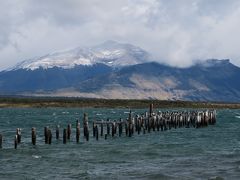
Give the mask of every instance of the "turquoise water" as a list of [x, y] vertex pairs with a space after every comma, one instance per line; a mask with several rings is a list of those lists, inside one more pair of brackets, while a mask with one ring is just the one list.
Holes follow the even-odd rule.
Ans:
[[[217, 125], [199, 129], [189, 128], [172, 129], [168, 131], [153, 132], [139, 135], [135, 134], [132, 138], [126, 137], [116, 137], [105, 140], [101, 136], [98, 142], [91, 135], [89, 142], [84, 141], [81, 129], [81, 143], [75, 144], [75, 123], [78, 118], [82, 124], [82, 119], [84, 111], [89, 114], [89, 121], [108, 118], [112, 119], [127, 118], [129, 109], [98, 109], [90, 108], [86, 109], [70, 108], [48, 108], [42, 109], [9, 108], [0, 110], [0, 133], [4, 135], [3, 149], [0, 149], [0, 179], [222, 179], [240, 179], [240, 110], [221, 110], [217, 111]], [[64, 145], [61, 140], [57, 141], [55, 139], [54, 129], [58, 123], [61, 127], [61, 136], [62, 134], [62, 127], [66, 128], [68, 123], [72, 123], [73, 129], [71, 142]], [[53, 141], [51, 145], [45, 145], [43, 137], [44, 126], [49, 126], [53, 131]], [[22, 142], [16, 151], [14, 148], [13, 142], [16, 128], [22, 128]], [[31, 127], [37, 127], [37, 145], [35, 148], [31, 144]], [[145, 109], [132, 110], [136, 113], [144, 113]]]

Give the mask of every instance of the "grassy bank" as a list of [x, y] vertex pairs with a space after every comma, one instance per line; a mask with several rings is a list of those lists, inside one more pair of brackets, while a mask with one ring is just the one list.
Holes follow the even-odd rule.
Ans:
[[134, 108], [148, 108], [150, 103], [153, 103], [155, 108], [169, 108], [174, 107], [189, 108], [223, 108], [240, 109], [240, 103], [228, 103], [206, 102], [200, 102], [178, 101], [171, 101], [149, 100], [121, 100], [113, 99], [115, 100], [97, 99], [72, 98], [52, 98], [46, 97], [48, 98], [25, 97], [0, 97], [0, 108], [9, 107], [35, 107], [39, 108], [48, 107], [94, 107], [98, 108], [102, 107], [111, 108], [127, 108], [125, 107]]

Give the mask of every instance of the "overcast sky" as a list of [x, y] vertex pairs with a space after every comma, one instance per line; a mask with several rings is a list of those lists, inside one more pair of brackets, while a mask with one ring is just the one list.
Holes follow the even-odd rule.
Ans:
[[213, 58], [223, 59], [228, 58], [236, 65], [240, 65], [240, 2], [237, 0], [38, 0], [2, 0], [0, 3], [0, 70], [9, 67], [20, 61], [34, 57], [43, 55], [53, 51], [77, 47], [91, 46], [109, 40], [114, 40], [134, 44], [152, 53], [159, 62], [164, 62], [176, 66], [190, 66], [195, 60]]

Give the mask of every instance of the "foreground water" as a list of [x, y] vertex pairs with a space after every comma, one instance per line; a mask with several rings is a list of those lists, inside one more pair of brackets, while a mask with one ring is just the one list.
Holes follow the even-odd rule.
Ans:
[[[7, 109], [0, 109], [0, 133], [4, 135], [3, 149], [0, 149], [0, 179], [223, 179], [240, 179], [240, 110], [219, 110], [217, 117], [217, 125], [199, 129], [189, 128], [173, 129], [169, 131], [159, 132], [152, 132], [148, 134], [135, 135], [130, 138], [125, 136], [112, 138], [96, 140], [91, 137], [89, 142], [85, 142], [81, 133], [81, 143], [76, 145], [73, 130], [72, 141], [65, 145], [60, 141], [56, 141], [54, 135], [52, 145], [45, 145], [43, 138], [43, 128], [47, 125], [54, 129], [57, 123], [62, 127], [66, 127], [68, 123], [72, 123], [74, 130], [76, 120], [80, 119], [82, 123], [83, 112], [88, 112], [90, 121], [94, 119], [105, 119], [109, 117], [111, 119], [126, 118], [128, 109], [97, 109], [57, 108], [35, 109], [22, 109], [11, 108]], [[15, 131], [18, 127], [22, 128], [22, 143], [17, 150], [14, 149], [13, 142]], [[33, 147], [31, 144], [31, 127], [37, 127], [37, 146]], [[133, 112], [140, 113], [145, 111], [144, 109], [138, 109]]]

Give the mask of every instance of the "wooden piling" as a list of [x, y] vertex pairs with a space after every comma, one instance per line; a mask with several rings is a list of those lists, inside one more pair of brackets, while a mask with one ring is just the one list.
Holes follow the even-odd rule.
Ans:
[[14, 148], [17, 149], [18, 139], [18, 135], [15, 135], [14, 142]]
[[1, 134], [0, 135], [0, 150], [2, 147], [3, 138]]
[[48, 129], [47, 132], [47, 144], [51, 144], [52, 140], [52, 134], [51, 129]]
[[138, 118], [137, 123], [136, 127], [137, 125], [137, 130], [138, 134], [140, 134], [141, 128], [140, 124], [140, 120]]
[[84, 113], [83, 122], [84, 133], [84, 137], [88, 136], [87, 135], [86, 132], [87, 134], [87, 130], [86, 130], [88, 123], [88, 118], [86, 113]]
[[66, 144], [67, 140], [67, 129], [64, 128], [63, 133], [63, 144]]
[[157, 131], [159, 131], [160, 127], [159, 116], [157, 116], [157, 122], [156, 120], [157, 126]]
[[110, 126], [108, 122], [109, 122], [109, 119], [107, 119], [107, 134], [110, 135]]
[[85, 136], [87, 141], [89, 141], [89, 132], [88, 123], [87, 121], [84, 129], [85, 129]]
[[128, 119], [129, 123], [132, 119], [132, 111], [130, 110]]
[[112, 123], [112, 137], [114, 137], [115, 133], [115, 123]]
[[[192, 111], [188, 112], [184, 111], [174, 112], [163, 112], [153, 113], [153, 105], [151, 104], [148, 116], [148, 111], [146, 114], [136, 115], [133, 119], [131, 110], [128, 118], [123, 121], [120, 117], [120, 120], [109, 121], [109, 119], [106, 121], [93, 121], [93, 136], [99, 141], [99, 129], [101, 126], [101, 136], [105, 135], [105, 141], [110, 135], [110, 130], [112, 130], [111, 133], [112, 137], [116, 136], [118, 132], [120, 137], [122, 135], [124, 126], [125, 126], [125, 130], [126, 136], [133, 137], [134, 132], [140, 134], [142, 130], [144, 135], [148, 131], [159, 131], [161, 128], [161, 131], [170, 130], [173, 128], [181, 128], [185, 127], [188, 128], [193, 127], [200, 128], [215, 124], [216, 122], [216, 110], [212, 110]], [[88, 142], [89, 140], [89, 128], [87, 114], [84, 114], [84, 124], [83, 122], [84, 136]], [[52, 140], [52, 133], [50, 128], [46, 126], [44, 128], [45, 144], [51, 144]], [[68, 124], [67, 128], [63, 129], [63, 143], [66, 144], [68, 139], [69, 141], [71, 134], [71, 124]], [[17, 149], [17, 147], [21, 141], [21, 128], [16, 128], [16, 134], [14, 138], [14, 148]], [[32, 126], [31, 132], [31, 136], [32, 144], [36, 146], [37, 135], [36, 128]], [[79, 143], [80, 139], [80, 123], [78, 120], [76, 123], [76, 142]], [[59, 139], [59, 124], [56, 127], [56, 139]], [[2, 148], [3, 138], [2, 134], [0, 134], [0, 149]], [[104, 134], [104, 124], [107, 128], [106, 134]]]
[[48, 142], [48, 127], [44, 127], [44, 131], [45, 143], [46, 145]]
[[122, 119], [120, 119], [119, 128], [119, 137], [121, 137], [122, 133]]
[[129, 124], [125, 123], [125, 133], [127, 137], [128, 135], [129, 132], [128, 131], [128, 125]]
[[99, 135], [98, 128], [97, 124], [95, 127], [95, 133], [96, 139], [98, 142]]
[[33, 127], [32, 130], [32, 144], [35, 145], [36, 145], [36, 128]]
[[56, 127], [56, 140], [59, 140], [60, 128], [60, 126], [58, 124]]
[[101, 124], [101, 136], [103, 136], [103, 121]]
[[17, 139], [17, 143], [20, 144], [21, 142], [21, 130], [22, 129], [18, 128], [16, 130]]
[[71, 124], [68, 124], [67, 129], [67, 139], [70, 140], [71, 134]]
[[84, 113], [83, 125], [84, 127], [84, 137], [85, 137], [88, 142], [89, 140], [89, 131], [88, 122], [88, 118], [86, 113]]
[[132, 124], [130, 122], [128, 128], [129, 126], [128, 130], [128, 134], [130, 138], [132, 135]]
[[150, 117], [148, 117], [147, 122], [147, 128], [149, 134], [151, 131], [150, 121]]
[[95, 137], [96, 131], [95, 133], [96, 128], [96, 124], [97, 123], [93, 122], [93, 129], [92, 127], [93, 131], [93, 137]]
[[81, 122], [77, 121], [76, 132], [76, 142], [79, 143], [80, 137], [80, 123]]
[[89, 141], [89, 130], [87, 128], [86, 140]]
[[149, 115], [151, 118], [153, 114], [153, 104], [150, 104]]

